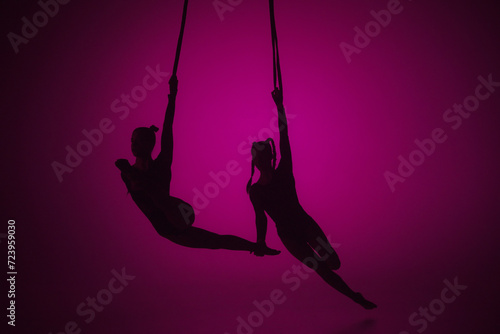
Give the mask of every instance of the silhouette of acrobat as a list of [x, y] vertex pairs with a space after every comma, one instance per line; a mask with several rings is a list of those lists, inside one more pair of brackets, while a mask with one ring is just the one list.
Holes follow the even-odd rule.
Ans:
[[161, 138], [161, 151], [156, 159], [152, 159], [151, 154], [156, 142], [155, 133], [159, 129], [154, 126], [137, 128], [132, 132], [131, 147], [135, 160], [134, 165], [130, 165], [129, 161], [125, 159], [118, 159], [115, 164], [120, 169], [122, 178], [134, 202], [149, 220], [160, 235], [177, 244], [192, 248], [243, 250], [257, 253], [258, 256], [279, 254], [280, 252], [249, 241], [233, 235], [221, 235], [199, 228], [192, 226], [195, 215], [192, 206], [180, 199], [170, 195], [171, 169], [173, 154], [173, 123], [178, 82], [176, 76], [172, 76], [169, 82], [170, 86], [170, 91]]
[[[274, 0], [269, 0], [273, 57], [273, 79], [275, 88], [272, 95], [278, 110], [278, 121], [280, 136], [280, 147], [281, 159], [276, 169], [276, 150], [273, 139], [269, 138], [265, 141], [254, 142], [251, 149], [252, 157], [252, 167], [251, 176], [246, 187], [255, 211], [258, 249], [266, 249], [267, 220], [266, 212], [275, 223], [279, 237], [289, 252], [300, 261], [315, 271], [327, 283], [366, 309], [372, 309], [378, 307], [373, 303], [367, 300], [359, 293], [354, 292], [333, 270], [340, 269], [340, 260], [321, 228], [306, 212], [299, 203], [294, 179], [287, 121], [283, 101], [283, 90], [274, 9]], [[256, 183], [252, 185], [255, 166], [260, 172], [260, 177]], [[319, 252], [323, 250], [327, 253], [322, 256]], [[256, 255], [261, 255], [257, 250]]]
[[[300, 204], [297, 195], [292, 167], [292, 161], [287, 122], [283, 101], [282, 91], [276, 87], [272, 94], [278, 110], [278, 120], [280, 136], [279, 146], [281, 159], [276, 169], [276, 149], [272, 139], [253, 143], [251, 151], [252, 155], [252, 173], [246, 188], [256, 214], [257, 243], [262, 250], [267, 247], [265, 241], [267, 230], [267, 221], [266, 212], [276, 225], [278, 235], [286, 248], [292, 255], [319, 274], [328, 284], [366, 309], [376, 308], [375, 304], [367, 300], [359, 293], [354, 292], [342, 279], [339, 275], [332, 271], [340, 268], [340, 260], [321, 228], [306, 212]], [[260, 171], [260, 176], [257, 182], [251, 185], [255, 167]]]

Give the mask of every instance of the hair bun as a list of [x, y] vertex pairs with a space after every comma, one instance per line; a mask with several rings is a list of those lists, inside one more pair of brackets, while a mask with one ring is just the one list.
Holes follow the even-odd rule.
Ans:
[[160, 129], [154, 125], [152, 125], [148, 128], [154, 131], [155, 132], [156, 132]]

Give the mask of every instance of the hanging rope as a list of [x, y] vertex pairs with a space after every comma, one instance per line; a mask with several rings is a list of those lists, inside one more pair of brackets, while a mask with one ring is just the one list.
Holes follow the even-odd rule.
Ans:
[[273, 51], [273, 77], [275, 90], [277, 87], [283, 93], [281, 71], [279, 58], [278, 43], [276, 28], [274, 10], [274, 0], [269, 0], [270, 14], [271, 27], [271, 31]]
[[184, 30], [187, 13], [187, 10], [188, 0], [185, 0], [184, 3], [182, 19], [179, 37], [178, 36], [178, 41], [175, 59], [173, 69], [172, 76], [176, 76], [179, 61]]

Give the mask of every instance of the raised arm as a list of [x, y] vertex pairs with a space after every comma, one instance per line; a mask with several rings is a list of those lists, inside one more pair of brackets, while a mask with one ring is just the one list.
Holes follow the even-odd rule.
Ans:
[[285, 169], [292, 173], [292, 162], [291, 151], [288, 133], [288, 128], [286, 116], [284, 107], [283, 102], [283, 97], [282, 93], [279, 89], [275, 89], [272, 93], [273, 98], [277, 107], [278, 113], [278, 123], [280, 134], [280, 142], [279, 144], [281, 157], [279, 165], [280, 169]]
[[173, 149], [173, 123], [175, 111], [175, 102], [177, 93], [178, 81], [176, 76], [172, 76], [169, 81], [170, 89], [170, 93], [168, 96], [168, 104], [166, 110], [161, 137], [161, 151], [158, 157], [165, 160], [165, 164], [170, 168], [172, 163]]

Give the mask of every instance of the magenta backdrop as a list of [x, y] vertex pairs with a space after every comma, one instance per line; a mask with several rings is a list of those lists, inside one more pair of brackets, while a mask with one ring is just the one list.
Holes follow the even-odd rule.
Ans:
[[[186, 249], [160, 237], [128, 196], [114, 163], [117, 158], [130, 158], [130, 133], [136, 126], [162, 125], [168, 90], [167, 77], [173, 63], [183, 1], [73, 1], [48, 8], [53, 17], [36, 14], [43, 9], [39, 3], [24, 4], [11, 0], [2, 3], [3, 59], [2, 115], [3, 155], [2, 253], [7, 255], [7, 219], [16, 220], [16, 327], [9, 326], [3, 314], [2, 326], [18, 333], [346, 333], [493, 333], [498, 331], [500, 181], [499, 172], [500, 78], [498, 39], [498, 4], [494, 1], [437, 2], [428, 0], [374, 1], [276, 0], [276, 18], [297, 190], [302, 205], [332, 239], [344, 265], [338, 272], [353, 288], [380, 305], [376, 311], [365, 311], [312, 275], [295, 280], [298, 288], [281, 276], [298, 263], [283, 247], [270, 220], [267, 239], [270, 246], [284, 251], [279, 257], [256, 258], [244, 252]], [[175, 138], [172, 194], [188, 201], [199, 211], [194, 225], [219, 233], [233, 234], [255, 241], [254, 212], [244, 188], [250, 175], [249, 146], [254, 139], [277, 138], [275, 110], [272, 98], [272, 55], [267, 1], [191, 0], [178, 73], [179, 89], [174, 127]], [[267, 300], [274, 289], [282, 290], [285, 301], [262, 316], [253, 302]], [[22, 36], [23, 16], [32, 23], [34, 14], [40, 26], [37, 33], [22, 42], [9, 42], [9, 32]], [[88, 154], [58, 177], [53, 162], [66, 165], [67, 147]], [[440, 293], [454, 279], [466, 286], [451, 303], [452, 292]], [[217, 187], [212, 175], [226, 171], [230, 163], [233, 174]], [[446, 110], [465, 101], [472, 112], [463, 111], [464, 118]], [[445, 142], [430, 145], [427, 140], [438, 127]], [[419, 166], [398, 172], [400, 156]], [[99, 311], [90, 311], [87, 298], [98, 297]], [[84, 130], [94, 133], [95, 144], [86, 147]], [[416, 140], [427, 142], [427, 155], [417, 152]], [[114, 277], [123, 270], [131, 277], [120, 284]], [[129, 106], [120, 100], [123, 93], [136, 96]], [[368, 23], [369, 42], [354, 29], [364, 29]], [[430, 308], [428, 318], [418, 313], [420, 306]], [[163, 74], [142, 81], [152, 71], [159, 69]], [[91, 130], [101, 127], [107, 132], [101, 138]], [[390, 20], [379, 12], [388, 8], [393, 11]], [[377, 12], [385, 27], [373, 24]], [[4, 295], [1, 307], [5, 312], [9, 299]]]

